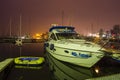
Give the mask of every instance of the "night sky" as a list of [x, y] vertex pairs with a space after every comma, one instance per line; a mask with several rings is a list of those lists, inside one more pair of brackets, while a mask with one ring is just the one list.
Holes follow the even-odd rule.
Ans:
[[[120, 24], [120, 0], [0, 0], [0, 35], [9, 35], [9, 31], [10, 23], [11, 20], [12, 31], [12, 35], [16, 35], [19, 33], [20, 19], [20, 14], [21, 16], [21, 21], [22, 31], [22, 35], [24, 34], [28, 34], [28, 33], [32, 34], [44, 32], [47, 32], [48, 30], [51, 26], [51, 24], [66, 25], [71, 25], [75, 27], [78, 33], [85, 34], [91, 32], [96, 32], [100, 29], [109, 30], [116, 24]], [[90, 26], [92, 25], [93, 27]]]

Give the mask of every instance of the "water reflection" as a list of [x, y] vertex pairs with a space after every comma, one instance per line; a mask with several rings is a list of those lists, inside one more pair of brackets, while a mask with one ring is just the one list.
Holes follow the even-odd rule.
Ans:
[[51, 55], [47, 54], [47, 59], [49, 63], [48, 62], [49, 66], [49, 67], [51, 71], [51, 72], [54, 76], [54, 79], [61, 80], [82, 80], [87, 78], [91, 78], [93, 75], [94, 73], [95, 75], [95, 70], [94, 69], [90, 69], [76, 66], [62, 62], [52, 57]]
[[42, 65], [40, 66], [25, 66], [15, 65], [15, 68], [26, 69], [39, 69], [37, 70], [42, 69]]
[[0, 46], [0, 61], [2, 61], [8, 58], [13, 58], [21, 56], [43, 56], [43, 43], [33, 43], [35, 44], [31, 43], [27, 43], [21, 46], [21, 47], [14, 45], [16, 44], [5, 43], [1, 43]]
[[120, 73], [120, 64], [113, 61], [109, 58], [107, 57], [103, 59], [94, 66], [91, 68], [86, 68], [74, 65], [68, 63], [62, 62], [58, 60], [53, 57], [48, 53], [46, 53], [46, 60], [50, 69], [52, 76], [53, 80], [83, 80], [95, 77], [98, 77], [108, 75]]

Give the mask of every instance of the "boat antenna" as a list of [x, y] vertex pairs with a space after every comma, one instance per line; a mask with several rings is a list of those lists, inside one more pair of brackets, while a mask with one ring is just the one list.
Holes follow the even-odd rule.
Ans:
[[64, 12], [63, 9], [61, 15], [62, 13], [62, 25], [63, 27], [64, 16]]
[[72, 26], [71, 21], [71, 16], [69, 20], [69, 25]]
[[93, 24], [91, 24], [91, 32], [93, 35]]

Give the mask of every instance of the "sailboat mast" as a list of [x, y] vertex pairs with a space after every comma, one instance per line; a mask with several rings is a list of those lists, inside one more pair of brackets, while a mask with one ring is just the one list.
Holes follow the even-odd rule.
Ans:
[[63, 22], [64, 19], [64, 11], [62, 11], [62, 27], [63, 25], [64, 20]]
[[19, 27], [20, 32], [19, 33], [19, 37], [21, 37], [21, 28], [22, 24], [21, 26], [22, 22], [21, 20], [22, 18], [21, 14], [20, 16], [20, 29]]
[[93, 35], [93, 24], [91, 24], [91, 32]]
[[9, 35], [11, 38], [11, 25], [12, 21], [11, 20], [11, 16], [10, 18], [10, 27], [9, 31], [10, 29], [9, 33], [10, 31]]

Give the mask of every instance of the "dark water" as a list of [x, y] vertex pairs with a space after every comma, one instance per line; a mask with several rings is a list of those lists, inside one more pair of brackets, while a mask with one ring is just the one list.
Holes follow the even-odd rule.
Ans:
[[17, 46], [13, 44], [6, 43], [2, 43], [1, 45], [0, 43], [0, 54], [1, 52], [0, 56], [0, 60], [3, 59], [7, 58], [11, 57], [9, 58], [13, 57], [14, 59], [14, 57], [23, 56], [43, 56], [43, 43], [36, 43], [30, 44], [32, 43], [23, 44], [23, 46], [21, 47]]
[[[31, 43], [23, 44], [23, 46], [21, 47], [19, 47], [13, 44], [6, 43], [2, 43], [1, 45], [0, 43], [0, 61], [1, 61], [8, 58], [13, 58], [21, 56], [44, 56], [43, 43], [33, 43], [29, 44]], [[15, 65], [11, 68], [9, 75], [7, 76], [5, 80], [51, 80], [48, 65], [47, 67], [45, 63], [40, 66], [38, 67], [31, 67], [33, 68], [29, 67], [19, 67]]]
[[19, 47], [13, 44], [5, 43], [4, 44], [0, 44], [0, 61], [1, 61], [7, 58], [14, 58], [20, 56], [41, 56], [45, 57], [45, 61], [46, 60], [44, 64], [38, 67], [30, 68], [32, 67], [22, 67], [14, 65], [11, 69], [9, 74], [6, 78], [5, 80], [84, 80], [90, 78], [104, 76], [114, 74], [120, 73], [120, 63], [118, 63], [112, 60], [111, 58], [107, 57], [104, 58], [100, 61], [94, 66], [91, 68], [90, 69], [78, 66], [77, 66], [63, 62], [57, 60], [50, 55], [46, 52], [45, 54], [44, 51], [44, 44], [42, 43], [33, 43], [23, 44], [23, 46], [21, 47]]

